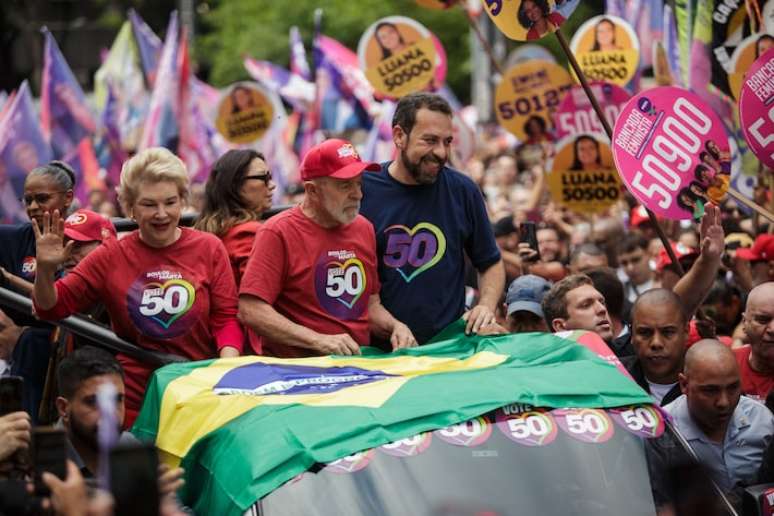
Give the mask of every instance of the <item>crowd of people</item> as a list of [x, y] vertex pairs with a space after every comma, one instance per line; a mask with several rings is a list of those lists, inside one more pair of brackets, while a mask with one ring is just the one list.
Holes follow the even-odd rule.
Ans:
[[[204, 188], [189, 185], [185, 164], [168, 149], [143, 150], [124, 163], [118, 194], [121, 212], [136, 222], [138, 230], [119, 235], [101, 214], [106, 200], [97, 194], [88, 209], [72, 210], [75, 176], [67, 165], [55, 161], [28, 173], [23, 198], [31, 222], [18, 226], [0, 226], [2, 285], [32, 297], [36, 317], [6, 309], [0, 314], [0, 354], [8, 373], [24, 377], [23, 411], [0, 416], [0, 462], [13, 465], [18, 450], [29, 446], [31, 425], [56, 421], [66, 431], [71, 469], [66, 481], [47, 475], [44, 480], [53, 493], [45, 502], [63, 514], [82, 514], [84, 481], [98, 469], [96, 389], [107, 382], [116, 388], [117, 420], [124, 430], [136, 419], [152, 367], [134, 357], [97, 350], [83, 338], [43, 323], [81, 312], [110, 325], [119, 337], [144, 349], [173, 354], [190, 360], [258, 354], [280, 357], [359, 354], [361, 346], [377, 346], [387, 351], [422, 345], [454, 321], [464, 318], [467, 333], [490, 335], [583, 330], [598, 333], [634, 379], [667, 412], [722, 491], [734, 494], [741, 487], [772, 479], [774, 418], [769, 397], [774, 381], [774, 238], [768, 223], [728, 202], [706, 204], [699, 222], [661, 221], [678, 263], [672, 261], [643, 207], [627, 196], [605, 212], [591, 216], [573, 213], [549, 198], [543, 168], [552, 151], [550, 140], [533, 140], [514, 149], [497, 138], [485, 139], [469, 162], [451, 164], [453, 140], [452, 110], [444, 99], [431, 93], [405, 95], [397, 104], [392, 125], [395, 159], [382, 164], [363, 162], [351, 142], [333, 137], [310, 149], [300, 165], [301, 186], [292, 194], [298, 203], [263, 222], [277, 188], [264, 156], [252, 150], [230, 150], [216, 162]], [[657, 443], [650, 456], [656, 501], [668, 510], [675, 497], [658, 473], [675, 458]], [[173, 494], [181, 482], [181, 470], [162, 470], [158, 476], [164, 514], [179, 512]], [[194, 228], [179, 227], [180, 218], [191, 204], [198, 215]], [[531, 223], [536, 227], [534, 243], [520, 236], [520, 228]], [[770, 193], [762, 189], [755, 194], [764, 202]]]

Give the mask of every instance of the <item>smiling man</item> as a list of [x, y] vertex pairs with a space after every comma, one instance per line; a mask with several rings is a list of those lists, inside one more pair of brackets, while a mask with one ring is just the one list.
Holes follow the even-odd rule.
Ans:
[[[382, 285], [381, 295], [385, 308], [409, 326], [421, 345], [464, 314], [469, 334], [495, 321], [494, 314], [505, 287], [505, 273], [481, 193], [475, 183], [465, 175], [447, 166], [451, 151], [453, 129], [451, 107], [441, 96], [428, 93], [417, 93], [401, 97], [394, 113], [392, 135], [398, 153], [394, 161], [383, 164], [379, 173], [364, 175], [361, 213], [375, 225], [379, 274]], [[478, 304], [465, 313], [465, 255], [479, 273], [478, 289], [480, 294]]]
[[673, 292], [665, 289], [652, 289], [642, 294], [637, 300], [632, 310], [632, 339], [635, 355], [622, 360], [627, 369], [640, 386], [645, 390], [662, 406], [668, 404], [680, 395], [680, 388], [678, 384], [678, 375], [682, 369], [688, 335], [688, 319], [683, 310], [682, 300]]
[[253, 249], [240, 287], [239, 316], [243, 323], [263, 338], [264, 354], [286, 358], [331, 354], [351, 355], [360, 353], [360, 345], [369, 345], [371, 332], [389, 341], [393, 349], [417, 345], [407, 326], [394, 318], [381, 304], [376, 266], [374, 228], [360, 213], [362, 174], [367, 170], [379, 170], [379, 165], [362, 161], [350, 142], [331, 138], [309, 150], [300, 166], [300, 175], [304, 183], [305, 196], [301, 204], [270, 219], [258, 229]]
[[707, 467], [720, 488], [727, 492], [738, 486], [753, 485], [767, 445], [774, 431], [774, 416], [764, 405], [747, 397], [742, 397], [739, 370], [732, 351], [716, 340], [705, 339], [693, 345], [686, 353], [684, 371], [678, 375], [682, 395], [664, 408], [674, 419], [674, 423], [703, 464]]

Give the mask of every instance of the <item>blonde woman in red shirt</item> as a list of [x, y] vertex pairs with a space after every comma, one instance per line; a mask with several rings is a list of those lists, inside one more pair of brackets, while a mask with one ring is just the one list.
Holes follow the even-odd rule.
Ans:
[[[182, 161], [166, 149], [152, 148], [139, 153], [124, 164], [121, 175], [119, 198], [125, 211], [137, 222], [139, 229], [119, 240], [109, 241], [90, 254], [62, 279], [55, 281], [55, 273], [71, 254], [72, 244], [63, 245], [63, 221], [58, 211], [44, 214], [42, 230], [36, 228], [38, 272], [36, 276], [33, 295], [37, 315], [43, 319], [56, 320], [86, 309], [99, 302], [104, 303], [117, 335], [145, 349], [176, 354], [193, 360], [237, 356], [242, 352], [243, 333], [237, 321], [237, 292], [226, 251], [219, 239], [212, 235], [192, 229], [178, 227], [181, 211], [188, 194], [188, 173]], [[132, 358], [118, 355], [126, 374], [126, 397], [127, 425], [131, 425], [139, 410], [147, 381], [153, 368]]]

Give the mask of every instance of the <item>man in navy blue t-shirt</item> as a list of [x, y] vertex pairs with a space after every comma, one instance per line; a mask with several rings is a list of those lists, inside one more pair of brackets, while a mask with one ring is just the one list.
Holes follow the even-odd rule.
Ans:
[[[376, 232], [382, 304], [397, 318], [409, 326], [421, 345], [462, 315], [467, 321], [466, 332], [473, 333], [494, 321], [494, 312], [504, 290], [505, 273], [480, 190], [467, 176], [446, 166], [452, 140], [452, 111], [447, 102], [437, 94], [417, 93], [400, 98], [393, 117], [393, 140], [399, 152], [396, 160], [383, 164], [381, 172], [364, 174], [361, 213], [373, 223]], [[479, 303], [465, 314], [465, 255], [479, 272]]]

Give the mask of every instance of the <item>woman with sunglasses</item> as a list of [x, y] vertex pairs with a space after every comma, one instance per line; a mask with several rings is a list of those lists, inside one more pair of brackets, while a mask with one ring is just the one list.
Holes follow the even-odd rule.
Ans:
[[263, 212], [271, 208], [273, 191], [276, 187], [263, 155], [253, 150], [229, 150], [214, 165], [205, 187], [205, 199], [203, 209], [195, 225], [196, 229], [212, 233], [221, 238], [227, 250], [237, 286], [240, 284]]
[[[0, 286], [14, 290], [30, 297], [36, 270], [36, 242], [33, 226], [42, 227], [44, 213], [56, 210], [65, 215], [71, 207], [76, 179], [73, 170], [64, 162], [54, 161], [48, 164], [34, 168], [26, 176], [21, 201], [31, 222], [11, 225], [0, 225]], [[11, 362], [11, 374], [21, 376], [25, 379], [23, 401], [24, 409], [33, 416], [33, 423], [37, 420], [38, 410], [43, 394], [51, 347], [51, 327], [40, 323], [28, 314], [4, 308], [1, 312], [3, 330], [0, 334], [0, 358]]]

